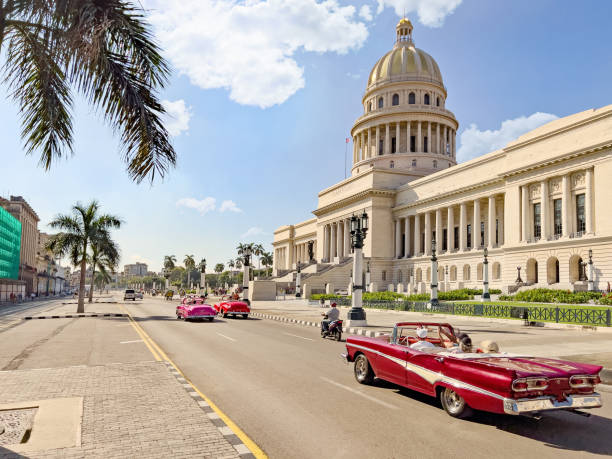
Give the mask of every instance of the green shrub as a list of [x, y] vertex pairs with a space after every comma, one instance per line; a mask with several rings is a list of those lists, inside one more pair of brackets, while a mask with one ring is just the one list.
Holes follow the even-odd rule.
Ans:
[[413, 294], [406, 297], [406, 300], [416, 302], [420, 302], [429, 301], [430, 299], [430, 294], [426, 293], [421, 293], [423, 294]]
[[364, 301], [394, 301], [400, 299], [406, 299], [406, 295], [394, 292], [386, 291], [381, 292], [365, 292], [362, 297]]
[[346, 298], [346, 296], [339, 295], [335, 294], [312, 294], [310, 298], [312, 300], [337, 300], [342, 298]]
[[603, 295], [597, 300], [598, 304], [605, 305], [612, 305], [612, 294], [607, 294], [609, 295]]
[[473, 299], [473, 295], [461, 289], [457, 290], [445, 292], [438, 292], [438, 299], [442, 301], [472, 300]]
[[589, 303], [590, 300], [601, 300], [601, 294], [597, 292], [572, 292], [568, 290], [557, 290], [540, 288], [522, 291], [514, 295], [504, 295], [500, 296], [500, 300], [509, 300], [539, 303], [561, 303], [574, 304]]

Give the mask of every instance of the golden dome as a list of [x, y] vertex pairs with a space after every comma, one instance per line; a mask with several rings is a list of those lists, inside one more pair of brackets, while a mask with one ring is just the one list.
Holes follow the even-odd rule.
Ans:
[[385, 83], [403, 81], [423, 81], [432, 83], [444, 87], [442, 76], [437, 63], [431, 56], [422, 50], [411, 46], [396, 46], [394, 49], [385, 54], [374, 66], [369, 76], [367, 90]]
[[407, 24], [411, 26], [412, 26], [411, 22], [407, 18], [403, 18], [399, 20], [398, 26], [402, 25]]

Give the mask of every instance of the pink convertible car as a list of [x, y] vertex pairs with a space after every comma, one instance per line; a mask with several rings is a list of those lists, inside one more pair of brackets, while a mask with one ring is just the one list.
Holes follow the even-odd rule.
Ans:
[[211, 305], [205, 303], [202, 298], [186, 297], [182, 299], [181, 304], [177, 306], [176, 311], [177, 319], [192, 320], [200, 320], [207, 319], [212, 322], [214, 319], [217, 313]]

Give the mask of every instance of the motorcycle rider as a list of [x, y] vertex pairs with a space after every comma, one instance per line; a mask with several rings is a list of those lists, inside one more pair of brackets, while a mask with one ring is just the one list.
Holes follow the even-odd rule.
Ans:
[[332, 301], [331, 305], [331, 309], [321, 314], [325, 316], [324, 320], [321, 321], [321, 327], [323, 332], [328, 332], [329, 324], [334, 321], [339, 319], [340, 313], [336, 307], [336, 303]]

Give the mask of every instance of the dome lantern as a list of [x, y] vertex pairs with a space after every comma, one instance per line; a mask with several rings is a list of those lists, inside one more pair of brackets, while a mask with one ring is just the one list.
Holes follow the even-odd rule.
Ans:
[[412, 36], [413, 26], [411, 22], [407, 18], [402, 18], [398, 23], [396, 27], [397, 41], [396, 39], [397, 44], [404, 43], [413, 44]]

